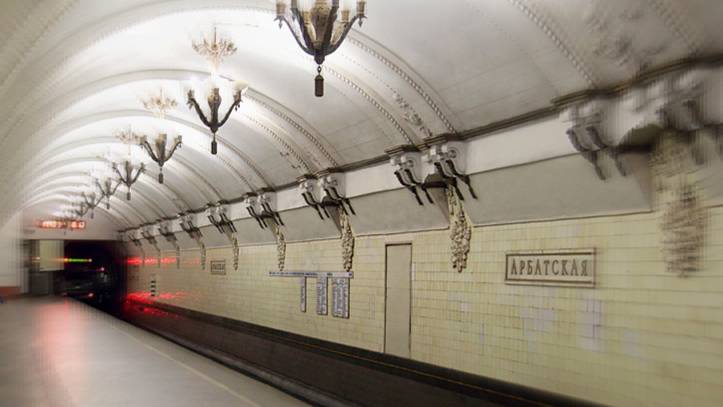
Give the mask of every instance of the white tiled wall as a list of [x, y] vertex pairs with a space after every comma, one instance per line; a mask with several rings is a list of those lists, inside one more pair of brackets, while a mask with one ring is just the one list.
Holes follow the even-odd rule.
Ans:
[[[717, 406], [723, 404], [723, 208], [712, 208], [702, 270], [683, 278], [665, 272], [660, 251], [659, 215], [655, 213], [474, 228], [469, 266], [460, 274], [450, 268], [448, 230], [404, 235], [412, 242], [414, 263], [411, 354], [412, 359], [613, 405], [676, 405]], [[160, 272], [153, 265], [130, 273], [131, 290], [142, 296], [151, 272], [160, 275], [160, 301], [376, 351], [384, 351], [384, 243], [399, 240], [398, 236], [357, 237], [351, 293], [351, 318], [347, 320], [315, 315], [314, 281], [309, 279], [307, 313], [299, 312], [299, 280], [267, 276], [276, 266], [276, 247], [268, 246], [242, 248], [239, 271], [232, 271], [229, 249], [211, 249], [207, 259], [226, 258], [229, 265], [228, 276], [212, 276], [198, 266], [198, 251], [184, 251], [181, 270], [169, 263]], [[505, 252], [515, 250], [563, 248], [595, 248], [597, 252], [597, 288], [514, 286], [504, 284]], [[287, 245], [287, 270], [341, 270], [340, 241], [334, 240]]]

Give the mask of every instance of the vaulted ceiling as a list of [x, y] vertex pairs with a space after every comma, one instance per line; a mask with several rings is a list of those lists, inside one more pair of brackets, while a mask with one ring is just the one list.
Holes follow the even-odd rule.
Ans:
[[[274, 0], [123, 0], [3, 0], [0, 15], [0, 194], [4, 214], [23, 207], [30, 217], [48, 217], [89, 184], [88, 171], [107, 168], [107, 157], [126, 151], [114, 133], [129, 126], [147, 134], [169, 126], [183, 136], [184, 146], [165, 167], [166, 182], [157, 184], [157, 166], [148, 160], [148, 171], [133, 188], [133, 201], [125, 202], [122, 194], [112, 200], [112, 210], [105, 215], [109, 225], [119, 228], [141, 224], [224, 199], [232, 199], [250, 191], [292, 183], [300, 175], [332, 167], [342, 167], [381, 156], [388, 147], [418, 143], [429, 135], [466, 132], [499, 121], [552, 106], [550, 101], [583, 90], [604, 88], [626, 81], [640, 71], [689, 57], [715, 54], [723, 50], [723, 37], [717, 35], [723, 16], [723, 2], [700, 0], [607, 0], [574, 2], [567, 0], [451, 0], [440, 2], [409, 0], [369, 0], [366, 24], [355, 28], [340, 49], [325, 61], [326, 96], [315, 99], [312, 86], [317, 65], [300, 49], [286, 28], [280, 30], [274, 19]], [[219, 155], [209, 154], [210, 133], [185, 105], [180, 90], [182, 82], [208, 77], [208, 63], [191, 48], [191, 42], [216, 27], [237, 45], [238, 51], [221, 65], [220, 74], [250, 84], [240, 109], [219, 132]], [[162, 122], [145, 110], [139, 99], [161, 88], [176, 96], [179, 105]], [[424, 125], [413, 125], [408, 118], [417, 114]]]

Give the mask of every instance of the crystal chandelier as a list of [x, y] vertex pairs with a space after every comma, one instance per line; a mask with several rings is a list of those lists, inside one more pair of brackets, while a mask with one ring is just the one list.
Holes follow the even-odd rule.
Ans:
[[[175, 152], [182, 144], [182, 138], [180, 135], [176, 137], [171, 148], [167, 152], [167, 133], [160, 133], [152, 145], [148, 142], [148, 138], [144, 135], [139, 138], [139, 143], [143, 149], [147, 152], [151, 159], [159, 165], [158, 183], [164, 184], [163, 167], [166, 162], [171, 159]], [[164, 119], [167, 110], [174, 108], [177, 104], [175, 100], [169, 97], [164, 96], [162, 88], [158, 95], [142, 101], [145, 108], [153, 113], [158, 119]]]
[[[233, 42], [227, 39], [219, 37], [214, 27], [213, 37], [209, 39], [205, 38], [200, 42], [192, 42], [193, 49], [208, 60], [211, 67], [211, 76], [207, 80], [203, 89], [195, 89], [191, 86], [186, 87], [185, 92], [189, 109], [194, 109], [201, 121], [211, 132], [213, 136], [211, 148], [212, 154], [217, 154], [217, 132], [227, 121], [234, 110], [238, 110], [242, 101], [242, 96], [248, 90], [248, 85], [241, 81], [232, 82], [218, 77], [218, 67], [224, 58], [234, 54], [237, 49]], [[229, 94], [233, 101], [222, 116], [219, 113], [223, 99], [222, 94], [229, 90], [233, 91]], [[206, 98], [209, 110], [205, 112], [196, 99], [195, 95], [197, 91], [202, 91]]]
[[112, 168], [113, 170], [119, 178], [119, 184], [124, 184], [127, 188], [126, 200], [131, 201], [131, 186], [137, 181], [141, 174], [145, 172], [145, 167], [144, 163], [138, 164], [134, 163], [131, 145], [136, 141], [140, 139], [140, 136], [135, 133], [129, 128], [128, 130], [124, 130], [116, 133], [116, 137], [128, 146], [128, 153], [126, 159], [121, 163], [112, 162]]
[[366, 17], [366, 0], [357, 0], [355, 16], [350, 19], [351, 9], [345, 4], [341, 11], [341, 19], [338, 20], [339, 0], [315, 0], [312, 8], [304, 7], [304, 0], [300, 9], [298, 0], [291, 0], [290, 15], [287, 11], [287, 2], [283, 0], [277, 0], [276, 4], [277, 16], [275, 20], [279, 22], [279, 28], [284, 23], [288, 26], [295, 39], [304, 52], [313, 56], [318, 66], [315, 81], [315, 95], [321, 98], [324, 94], [324, 79], [322, 75], [322, 65], [326, 57], [336, 51], [348, 34], [354, 23], [358, 20], [360, 27]]

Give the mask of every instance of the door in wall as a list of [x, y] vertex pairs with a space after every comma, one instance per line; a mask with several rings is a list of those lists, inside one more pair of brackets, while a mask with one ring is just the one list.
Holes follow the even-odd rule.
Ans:
[[408, 244], [386, 245], [386, 303], [385, 318], [385, 352], [397, 356], [408, 358], [410, 354], [411, 308], [411, 263], [412, 245]]

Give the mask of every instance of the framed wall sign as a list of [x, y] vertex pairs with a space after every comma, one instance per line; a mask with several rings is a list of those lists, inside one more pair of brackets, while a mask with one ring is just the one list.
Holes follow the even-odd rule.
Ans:
[[505, 282], [509, 284], [555, 286], [594, 287], [595, 283], [595, 249], [566, 249], [564, 250], [555, 250], [512, 252], [506, 254]]

